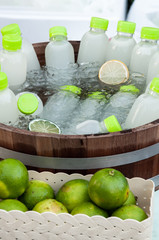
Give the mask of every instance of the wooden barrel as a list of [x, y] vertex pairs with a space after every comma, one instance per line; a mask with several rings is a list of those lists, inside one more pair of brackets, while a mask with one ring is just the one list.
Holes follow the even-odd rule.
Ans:
[[[14, 128], [0, 123], [0, 158], [4, 158], [13, 157], [18, 159], [25, 163], [29, 169], [35, 169], [39, 171], [45, 170], [55, 172], [63, 171], [68, 173], [77, 172], [84, 174], [93, 173], [97, 171], [98, 169], [106, 167], [113, 167], [123, 172], [128, 177], [132, 177], [137, 176], [145, 178], [149, 178], [159, 174], [159, 120], [158, 120], [143, 126], [133, 129], [114, 133], [91, 135], [62, 135], [54, 134], [36, 133]], [[47, 43], [36, 43], [34, 46], [41, 65], [45, 65], [44, 51]], [[79, 42], [73, 41], [72, 44], [74, 48], [76, 58], [78, 52]]]

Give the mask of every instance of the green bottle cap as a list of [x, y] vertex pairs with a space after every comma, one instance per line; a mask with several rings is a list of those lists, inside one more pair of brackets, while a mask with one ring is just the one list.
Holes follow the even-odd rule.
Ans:
[[104, 123], [108, 131], [109, 132], [113, 132], [122, 131], [122, 129], [117, 119], [114, 115], [111, 115], [111, 116], [105, 119], [104, 118]]
[[99, 91], [95, 91], [97, 92], [89, 93], [88, 96], [90, 98], [101, 100], [103, 99], [104, 101], [105, 97], [103, 93], [104, 92]]
[[157, 93], [159, 93], [159, 78], [153, 78], [152, 82], [151, 80], [150, 88], [151, 90]]
[[65, 27], [61, 26], [56, 26], [51, 28], [50, 28], [49, 32], [49, 36], [50, 38], [54, 36], [60, 35], [67, 36], [67, 31]]
[[134, 94], [139, 94], [140, 90], [133, 85], [123, 85], [125, 86], [121, 86], [120, 89], [121, 92], [130, 92]]
[[92, 28], [96, 28], [101, 29], [106, 31], [108, 27], [109, 21], [106, 19], [94, 17], [91, 18], [90, 27]]
[[4, 72], [0, 72], [0, 91], [2, 91], [7, 88], [8, 84], [8, 81], [7, 76]]
[[66, 91], [71, 92], [75, 94], [80, 95], [81, 93], [81, 88], [78, 87], [73, 85], [64, 85], [66, 86], [61, 86], [60, 88], [62, 91]]
[[159, 28], [146, 27], [142, 27], [141, 32], [141, 38], [146, 39], [155, 40], [159, 40]]
[[14, 51], [21, 49], [22, 41], [22, 40], [21, 36], [17, 35], [5, 35], [4, 37], [3, 35], [2, 42], [3, 47], [5, 50]]
[[136, 26], [136, 23], [127, 21], [118, 21], [117, 27], [117, 31], [120, 32], [128, 33], [133, 34], [134, 34]]
[[18, 24], [14, 23], [15, 24], [10, 24], [6, 26], [4, 26], [1, 30], [2, 36], [6, 35], [13, 34], [21, 35], [21, 31]]
[[30, 93], [25, 93], [21, 95], [19, 96], [21, 97], [19, 97], [17, 102], [18, 108], [20, 111], [21, 112], [27, 115], [34, 113], [37, 109], [38, 108], [38, 104], [39, 104], [38, 100], [35, 95], [34, 95]]

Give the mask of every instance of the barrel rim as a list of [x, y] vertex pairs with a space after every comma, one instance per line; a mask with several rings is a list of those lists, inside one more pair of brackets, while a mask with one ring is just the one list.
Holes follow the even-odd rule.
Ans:
[[16, 128], [12, 126], [7, 125], [0, 123], [0, 130], [2, 130], [18, 134], [25, 135], [32, 137], [51, 138], [49, 137], [56, 138], [64, 139], [66, 138], [82, 140], [87, 138], [91, 139], [105, 138], [120, 136], [127, 134], [142, 132], [149, 129], [155, 128], [159, 126], [159, 119], [156, 120], [151, 122], [147, 124], [134, 128], [120, 131], [120, 132], [105, 133], [95, 134], [76, 135], [55, 134], [53, 133], [45, 133], [35, 132], [27, 130]]

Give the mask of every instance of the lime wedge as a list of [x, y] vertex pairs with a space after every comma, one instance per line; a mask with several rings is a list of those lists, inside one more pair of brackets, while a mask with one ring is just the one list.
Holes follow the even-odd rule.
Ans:
[[29, 130], [31, 131], [38, 132], [49, 133], [60, 134], [61, 132], [60, 128], [54, 123], [48, 120], [40, 119], [36, 119], [32, 120], [29, 124]]

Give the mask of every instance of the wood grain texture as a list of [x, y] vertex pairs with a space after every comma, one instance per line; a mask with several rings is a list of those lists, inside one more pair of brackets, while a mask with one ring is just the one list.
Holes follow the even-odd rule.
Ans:
[[[82, 135], [78, 136], [38, 133], [31, 132], [10, 127], [0, 123], [0, 146], [9, 149], [16, 151], [40, 156], [57, 157], [69, 157], [71, 158], [76, 157], [80, 158], [87, 157], [93, 157], [106, 156], [134, 151], [154, 144], [159, 142], [159, 119], [149, 124], [130, 130], [119, 132], [106, 134], [92, 135]], [[148, 178], [159, 174], [159, 155], [155, 156], [139, 162], [116, 167], [116, 169], [120, 170], [128, 177], [133, 177], [137, 176], [145, 178]], [[45, 64], [45, 48], [47, 43], [38, 43], [34, 45], [38, 58], [40, 62], [41, 66]], [[93, 170], [91, 168], [91, 161], [90, 164], [90, 170], [76, 170], [70, 171], [63, 169], [59, 170], [68, 173], [76, 172], [83, 173], [81, 174], [93, 173], [97, 171], [97, 169]], [[72, 44], [74, 48], [76, 59], [79, 47], [79, 42], [73, 40]], [[57, 169], [46, 169], [53, 172], [57, 172]], [[43, 171], [45, 169], [34, 168], [39, 171]], [[33, 166], [30, 168], [28, 165], [28, 169], [33, 169]]]

